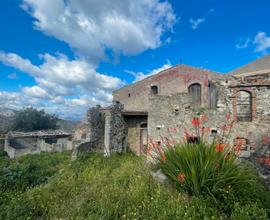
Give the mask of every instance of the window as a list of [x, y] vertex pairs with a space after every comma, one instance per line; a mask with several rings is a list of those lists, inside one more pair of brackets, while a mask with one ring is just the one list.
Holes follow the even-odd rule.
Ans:
[[250, 92], [244, 91], [240, 91], [237, 93], [236, 102], [237, 116], [237, 120], [240, 121], [245, 122], [252, 121], [252, 97]]
[[128, 98], [132, 97], [131, 96], [130, 92], [129, 94], [128, 92]]
[[192, 100], [192, 104], [196, 107], [196, 106], [200, 106], [201, 104], [201, 85], [199, 83], [195, 83], [195, 84], [190, 85], [188, 89], [188, 92], [191, 96]]
[[157, 85], [153, 85], [152, 87], [151, 85], [151, 94], [153, 95], [157, 95], [158, 93], [158, 86]]

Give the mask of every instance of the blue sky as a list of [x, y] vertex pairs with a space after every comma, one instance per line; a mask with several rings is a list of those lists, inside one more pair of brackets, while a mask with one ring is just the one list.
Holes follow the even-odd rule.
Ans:
[[88, 107], [98, 104], [107, 105], [111, 99], [111, 91], [153, 73], [176, 64], [183, 63], [224, 73], [247, 63], [268, 53], [270, 46], [270, 17], [269, 12], [270, 4], [269, 0], [202, 0], [170, 0], [166, 1], [156, 0], [120, 0], [112, 1], [108, 0], [5, 0], [0, 2], [0, 31], [0, 105], [16, 109], [27, 106], [41, 108], [65, 118], [80, 118]]

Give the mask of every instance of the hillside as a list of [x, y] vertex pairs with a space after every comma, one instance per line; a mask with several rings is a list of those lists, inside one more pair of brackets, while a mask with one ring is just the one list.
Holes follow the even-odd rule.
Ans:
[[[0, 219], [88, 219], [92, 220], [123, 219], [193, 219], [267, 219], [266, 211], [256, 203], [246, 204], [246, 198], [242, 198], [244, 203], [234, 203], [232, 199], [230, 204], [215, 204], [212, 198], [190, 197], [183, 193], [178, 192], [167, 184], [160, 184], [152, 177], [150, 167], [146, 164], [144, 159], [130, 154], [120, 155], [114, 155], [110, 157], [103, 157], [97, 154], [90, 154], [70, 163], [70, 153], [46, 153], [39, 155], [28, 155], [15, 160], [11, 160], [0, 157]], [[269, 196], [259, 188], [255, 188], [256, 193], [262, 193], [267, 205]], [[232, 212], [225, 214], [224, 208], [231, 205]], [[253, 191], [248, 193], [252, 195]]]

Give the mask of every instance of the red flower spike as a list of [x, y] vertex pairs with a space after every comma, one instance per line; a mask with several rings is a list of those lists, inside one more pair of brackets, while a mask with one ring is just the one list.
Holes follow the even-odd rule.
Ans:
[[180, 172], [177, 177], [177, 178], [180, 183], [184, 183], [185, 181], [185, 174], [181, 172]]
[[216, 144], [215, 148], [216, 152], [220, 153], [224, 151], [225, 145], [226, 144], [221, 143], [217, 143], [219, 144]]
[[192, 121], [192, 125], [195, 127], [199, 127], [200, 126], [200, 122], [199, 118], [193, 118]]

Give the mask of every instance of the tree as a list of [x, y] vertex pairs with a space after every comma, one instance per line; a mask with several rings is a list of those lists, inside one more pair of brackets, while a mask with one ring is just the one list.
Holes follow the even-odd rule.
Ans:
[[53, 129], [57, 128], [57, 123], [58, 119], [56, 115], [52, 115], [48, 114], [43, 110], [38, 110], [31, 107], [30, 108], [26, 108], [19, 111], [15, 113], [14, 119], [13, 122], [13, 127], [12, 125], [13, 130], [26, 131], [44, 130], [49, 129]]

